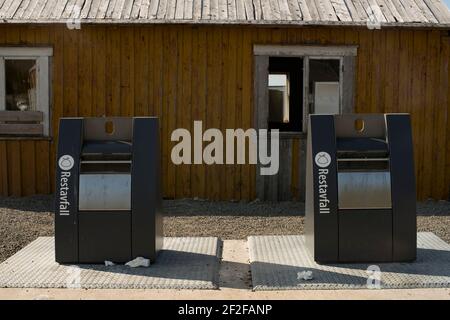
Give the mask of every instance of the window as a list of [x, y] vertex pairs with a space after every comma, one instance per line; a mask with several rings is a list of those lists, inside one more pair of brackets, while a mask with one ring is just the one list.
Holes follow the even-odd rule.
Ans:
[[47, 48], [4, 47], [0, 49], [0, 135], [5, 136], [28, 136], [32, 135], [36, 136], [49, 135], [49, 121], [50, 117], [49, 98], [49, 58], [52, 54], [52, 50]]
[[309, 61], [309, 80], [308, 105], [310, 114], [340, 114], [340, 59], [317, 59], [311, 58]]
[[308, 114], [330, 114], [351, 113], [354, 109], [354, 96], [355, 64], [357, 52], [357, 46], [268, 45], [254, 45], [255, 61], [255, 117], [256, 125], [260, 128], [278, 129], [282, 132], [293, 133], [307, 132]]
[[269, 106], [268, 125], [269, 129], [278, 129], [283, 132], [298, 132], [305, 131], [306, 118], [308, 114], [339, 114], [341, 109], [341, 58], [316, 57], [305, 56], [303, 57], [269, 57], [268, 90], [268, 102]]

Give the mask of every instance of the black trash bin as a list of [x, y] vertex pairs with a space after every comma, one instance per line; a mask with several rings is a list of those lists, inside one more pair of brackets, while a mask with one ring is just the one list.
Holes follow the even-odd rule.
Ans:
[[325, 263], [344, 262], [372, 262], [413, 261], [416, 256], [416, 201], [415, 178], [410, 117], [406, 114], [353, 114], [349, 115], [310, 115], [307, 151], [306, 229], [305, 234], [307, 246], [316, 261]]
[[62, 118], [60, 121], [56, 176], [55, 217], [55, 239], [56, 261], [60, 263], [102, 263], [106, 260], [121, 263], [129, 261], [138, 256], [154, 261], [163, 242], [161, 207], [160, 147], [158, 118], [138, 117], [136, 118]]

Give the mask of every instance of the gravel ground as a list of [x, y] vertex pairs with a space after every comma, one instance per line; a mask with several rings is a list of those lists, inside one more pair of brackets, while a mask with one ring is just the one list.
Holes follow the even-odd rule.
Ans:
[[[239, 202], [214, 202], [198, 200], [166, 200], [164, 204], [164, 232], [166, 236], [217, 236], [223, 239], [245, 239], [248, 235], [295, 234], [303, 232], [304, 220], [304, 204], [296, 202], [289, 202], [275, 203], [254, 201], [249, 203]], [[40, 236], [49, 236], [53, 234], [52, 196], [34, 196], [25, 198], [10, 198], [0, 197], [0, 262], [4, 260], [26, 245]], [[442, 201], [437, 202], [430, 201], [418, 203], [418, 231], [432, 231], [450, 244], [450, 202]]]

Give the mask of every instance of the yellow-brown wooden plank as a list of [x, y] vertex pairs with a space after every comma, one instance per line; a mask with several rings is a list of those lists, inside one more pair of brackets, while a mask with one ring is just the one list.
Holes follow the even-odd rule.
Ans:
[[78, 116], [85, 117], [92, 116], [93, 112], [92, 105], [93, 96], [92, 77], [93, 70], [92, 61], [92, 47], [94, 44], [92, 38], [94, 34], [91, 26], [84, 26], [79, 32], [79, 37], [78, 56], [79, 60], [78, 73], [78, 93], [79, 109]]
[[[242, 124], [244, 129], [252, 128], [254, 127], [253, 118], [252, 96], [253, 90], [253, 48], [252, 44], [251, 31], [247, 29], [242, 29], [243, 37], [243, 54], [242, 58], [243, 62], [242, 98]], [[256, 193], [255, 186], [254, 188], [256, 178], [255, 174], [256, 166], [248, 164], [248, 154], [246, 164], [243, 164], [241, 174], [243, 175], [242, 180], [242, 198], [246, 200], [252, 199]]]
[[443, 58], [444, 67], [441, 71], [442, 78], [447, 77], [447, 89], [445, 89], [445, 78], [442, 84], [444, 93], [446, 90], [446, 95], [444, 95], [443, 103], [444, 109], [447, 105], [447, 123], [446, 127], [447, 131], [446, 140], [446, 162], [445, 167], [446, 177], [444, 189], [443, 191], [444, 193], [443, 199], [447, 199], [450, 198], [450, 71], [450, 37], [445, 37], [442, 42], [443, 48], [441, 57]]
[[[191, 76], [192, 70], [192, 35], [191, 28], [186, 27], [180, 30], [178, 39], [180, 59], [179, 61], [178, 76], [177, 117], [177, 127], [186, 129], [190, 131], [192, 136], [193, 130], [191, 119], [191, 107], [192, 103], [191, 98], [191, 90], [192, 80]], [[186, 197], [191, 197], [191, 179], [190, 175], [191, 165], [183, 164], [178, 166], [177, 177], [181, 178], [177, 182], [177, 189], [180, 188], [180, 192], [177, 192], [177, 197], [188, 198]], [[192, 139], [191, 140], [191, 151], [192, 149]], [[191, 162], [192, 160], [192, 151], [191, 153]]]
[[91, 50], [93, 67], [92, 70], [92, 86], [93, 90], [92, 95], [92, 116], [104, 116], [106, 113], [106, 73], [107, 75], [106, 69], [110, 67], [107, 61], [106, 42], [106, 27], [102, 26], [96, 26], [93, 30], [93, 49]]
[[[236, 62], [237, 58], [236, 53], [236, 33], [232, 30], [227, 30], [226, 62], [224, 66], [226, 75], [226, 80], [224, 85], [225, 105], [226, 114], [225, 127], [227, 129], [236, 129], [241, 127], [235, 123], [236, 111]], [[235, 145], [234, 150], [234, 164], [228, 165], [226, 167], [226, 199], [232, 199], [239, 200], [235, 198], [235, 193], [234, 186], [235, 188], [236, 170], [237, 167], [236, 156], [237, 149]]]
[[[434, 138], [433, 145], [434, 149], [433, 154], [434, 158], [432, 176], [436, 177], [436, 181], [432, 185], [432, 193], [434, 199], [444, 199], [449, 197], [449, 189], [450, 181], [449, 174], [446, 170], [446, 162], [448, 155], [446, 148], [448, 137], [445, 132], [449, 124], [448, 122], [447, 115], [449, 112], [448, 104], [449, 86], [449, 61], [450, 53], [449, 49], [450, 37], [442, 37], [437, 40], [442, 42], [440, 44], [441, 49], [440, 53], [437, 57], [438, 70], [437, 73], [438, 78], [436, 103], [434, 111]], [[442, 174], [443, 170], [447, 174]]]
[[8, 178], [8, 182], [9, 190], [8, 194], [14, 196], [18, 197], [23, 195], [22, 191], [21, 170], [21, 160], [22, 162], [21, 152], [20, 141], [6, 141], [7, 147]]
[[50, 159], [49, 141], [42, 140], [44, 141], [36, 141], [35, 144], [36, 173], [36, 193], [41, 194], [46, 194], [50, 193], [50, 172], [49, 174]]
[[20, 142], [21, 164], [21, 177], [22, 191], [21, 195], [26, 196], [32, 195], [36, 194], [36, 171], [35, 146], [35, 141], [28, 141], [24, 140]]
[[65, 26], [56, 26], [50, 29], [50, 40], [53, 44], [52, 71], [52, 99], [51, 97], [52, 105], [52, 111], [51, 115], [52, 119], [51, 123], [52, 127], [51, 134], [52, 132], [52, 141], [50, 145], [50, 158], [49, 160], [50, 164], [49, 168], [50, 176], [50, 189], [52, 193], [55, 189], [55, 163], [56, 151], [58, 140], [59, 119], [63, 116], [64, 100], [64, 36]]
[[298, 200], [300, 196], [299, 193], [299, 167], [300, 163], [299, 144], [299, 139], [292, 139], [292, 159], [291, 166], [292, 164], [291, 173], [291, 187], [290, 185], [291, 190], [292, 198], [296, 200]]
[[149, 58], [152, 54], [152, 52], [149, 48], [149, 39], [150, 29], [145, 27], [140, 27], [135, 30], [134, 38], [135, 46], [134, 56], [135, 54], [134, 64], [135, 62], [134, 71], [134, 81], [136, 84], [134, 92], [134, 98], [135, 102], [134, 107], [134, 112], [136, 116], [146, 116], [150, 115], [149, 108], [149, 92], [153, 89], [149, 80]]
[[63, 75], [64, 79], [63, 92], [63, 117], [75, 117], [79, 115], [78, 109], [79, 107], [78, 102], [78, 71], [79, 73], [78, 54], [79, 38], [80, 30], [64, 30], [64, 60], [63, 65], [64, 71]]
[[[167, 138], [170, 142], [171, 132], [177, 128], [176, 117], [176, 111], [177, 113], [176, 104], [177, 80], [177, 75], [179, 64], [178, 56], [177, 52], [178, 52], [177, 32], [179, 29], [175, 27], [170, 27], [167, 31], [167, 40], [166, 38], [168, 50], [165, 58], [165, 62], [168, 66], [168, 70], [165, 74], [168, 79], [167, 95], [164, 98], [168, 100], [167, 109], [167, 116], [168, 120], [167, 127]], [[175, 167], [170, 158], [171, 149], [174, 143], [169, 143], [167, 150], [169, 156], [168, 160], [167, 179], [169, 189], [167, 195], [171, 198], [175, 196], [175, 190], [177, 186], [177, 178], [175, 174]]]
[[[205, 28], [195, 28], [193, 35], [193, 41], [198, 44], [193, 46], [193, 56], [192, 83], [193, 87], [192, 96], [192, 107], [191, 111], [192, 115], [192, 121], [197, 120], [202, 121], [204, 129], [206, 124], [207, 105], [206, 102], [207, 97], [205, 93], [207, 86], [207, 69], [206, 65], [207, 57], [207, 34]], [[202, 198], [206, 198], [206, 168], [204, 164], [194, 164], [191, 171], [191, 183], [193, 190], [193, 195]]]
[[106, 116], [121, 116], [121, 27], [112, 27], [108, 28], [107, 41], [107, 58], [110, 63], [107, 66], [107, 77], [106, 75], [107, 83], [107, 95]]
[[[245, 129], [242, 120], [243, 99], [242, 95], [243, 81], [243, 75], [244, 71], [243, 60], [242, 58], [244, 53], [243, 44], [243, 37], [241, 29], [235, 29], [236, 37], [236, 45], [237, 43], [236, 56], [237, 56], [235, 69], [236, 73], [236, 83], [234, 89], [236, 92], [236, 98], [235, 121], [236, 127]], [[236, 171], [234, 187], [235, 193], [234, 197], [237, 201], [243, 199], [242, 188], [244, 174], [242, 173], [243, 165], [236, 165]], [[252, 128], [254, 125], [252, 122]]]
[[416, 168], [417, 191], [419, 199], [424, 199], [425, 193], [423, 186], [424, 177], [423, 175], [424, 169], [422, 135], [425, 134], [424, 129], [424, 121], [426, 108], [424, 107], [425, 103], [426, 68], [427, 33], [423, 31], [414, 31], [414, 53], [413, 55], [414, 59], [413, 63], [412, 76], [413, 77], [411, 94], [415, 94], [411, 104], [412, 110], [412, 121], [413, 133], [414, 149]]
[[127, 27], [120, 27], [120, 45], [121, 43], [120, 60], [120, 116], [133, 116], [134, 112], [134, 31], [136, 27]]
[[437, 106], [438, 98], [439, 65], [440, 39], [440, 31], [428, 31], [427, 46], [426, 86], [425, 103], [423, 106], [424, 110], [424, 117], [422, 120], [424, 123], [424, 131], [422, 135], [423, 153], [423, 157], [422, 161], [424, 165], [423, 176], [423, 183], [422, 187], [424, 191], [424, 197], [429, 198], [433, 197], [432, 190], [433, 186], [432, 185], [439, 182], [442, 177], [442, 175], [433, 176], [433, 167], [435, 167], [437, 157], [444, 151], [436, 149], [436, 147], [438, 138], [437, 137], [438, 120], [434, 116], [439, 113], [437, 109], [443, 106]]
[[8, 166], [7, 147], [7, 143], [4, 141], [0, 141], [0, 195], [3, 196], [8, 196]]
[[386, 36], [386, 59], [384, 72], [381, 76], [385, 78], [384, 112], [389, 113], [397, 112], [398, 110], [399, 69], [400, 60], [399, 62], [399, 30], [388, 30]]

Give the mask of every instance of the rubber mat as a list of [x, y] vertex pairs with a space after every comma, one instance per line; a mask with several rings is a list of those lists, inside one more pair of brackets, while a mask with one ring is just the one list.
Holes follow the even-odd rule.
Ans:
[[116, 265], [107, 267], [103, 265], [61, 265], [55, 262], [54, 253], [54, 237], [40, 237], [5, 261], [0, 266], [0, 287], [27, 288], [84, 288], [109, 289], [113, 288], [130, 289], [140, 288], [145, 289], [217, 289], [221, 250], [221, 244], [218, 238], [212, 237], [197, 237], [165, 238], [163, 250], [159, 253], [157, 261], [148, 268], [132, 268], [122, 265]]
[[[364, 289], [437, 288], [450, 288], [450, 245], [432, 233], [418, 233], [417, 261], [410, 263], [382, 263], [374, 265], [368, 264], [344, 264], [320, 265], [314, 262], [305, 245], [304, 237], [300, 235], [286, 236], [253, 236], [248, 238], [252, 279], [254, 290], [283, 290], [306, 289]], [[312, 279], [308, 279], [311, 274]]]

